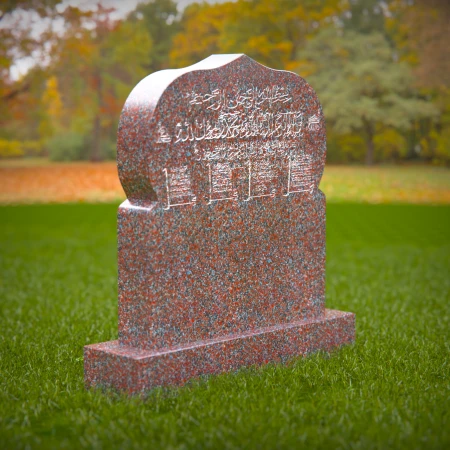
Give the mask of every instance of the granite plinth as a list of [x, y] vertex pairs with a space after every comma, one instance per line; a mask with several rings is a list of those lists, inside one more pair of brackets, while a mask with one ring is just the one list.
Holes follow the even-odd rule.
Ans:
[[296, 356], [304, 356], [321, 350], [330, 351], [337, 347], [354, 342], [355, 324], [355, 314], [326, 309], [324, 314], [319, 318], [252, 330], [244, 333], [229, 336], [156, 351], [151, 351], [123, 345], [116, 341], [85, 346], [85, 380], [88, 387], [99, 386], [126, 391], [131, 394], [140, 393], [158, 386], [173, 385], [183, 385], [190, 379], [204, 375], [216, 374], [254, 365], [259, 366], [272, 362], [285, 362]]

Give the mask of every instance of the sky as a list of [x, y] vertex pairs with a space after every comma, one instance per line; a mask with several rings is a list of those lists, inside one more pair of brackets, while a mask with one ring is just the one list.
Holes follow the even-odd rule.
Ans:
[[[101, 0], [101, 4], [106, 7], [112, 7], [116, 9], [115, 17], [112, 18], [120, 18], [125, 16], [126, 14], [134, 9], [138, 3], [145, 2], [142, 0]], [[96, 5], [99, 2], [95, 0], [64, 0], [58, 7], [59, 10], [63, 10], [66, 6], [76, 6], [84, 10], [95, 9]], [[179, 10], [182, 10], [185, 6], [194, 1], [195, 0], [174, 0], [177, 4]]]

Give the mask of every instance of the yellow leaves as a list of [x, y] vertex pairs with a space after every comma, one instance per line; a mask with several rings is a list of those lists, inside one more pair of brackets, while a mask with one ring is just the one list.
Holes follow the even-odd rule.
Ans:
[[246, 51], [250, 54], [256, 55], [260, 56], [263, 61], [268, 59], [275, 53], [279, 55], [283, 61], [287, 61], [292, 48], [292, 42], [287, 41], [275, 42], [270, 41], [267, 35], [262, 35], [260, 36], [256, 36], [249, 39], [246, 46]]
[[191, 64], [213, 53], [245, 53], [266, 65], [280, 69], [294, 69], [299, 47], [309, 35], [316, 32], [316, 28], [319, 23], [330, 22], [330, 17], [336, 14], [342, 6], [340, 0], [329, 0], [321, 2], [314, 6], [306, 6], [300, 2], [292, 0], [282, 0], [278, 1], [268, 0], [252, 1], [239, 0], [220, 4], [194, 4], [186, 10], [182, 23], [182, 31], [174, 38], [172, 51], [170, 55], [172, 66], [177, 67]]
[[58, 81], [55, 76], [51, 76], [46, 83], [46, 88], [43, 95], [42, 100], [46, 108], [47, 112], [49, 116], [55, 118], [60, 117], [62, 112], [63, 106], [60, 94], [58, 88]]
[[314, 74], [318, 70], [317, 64], [311, 61], [302, 59], [304, 60], [298, 60], [290, 62], [286, 65], [286, 70], [294, 71], [302, 77], [306, 79], [310, 76]]
[[57, 90], [58, 83], [56, 77], [53, 76], [49, 78], [46, 83], [47, 90], [48, 92]]
[[343, 154], [349, 161], [356, 160], [361, 160], [365, 150], [365, 143], [361, 135], [353, 134], [346, 134], [337, 137], [337, 142], [340, 147]]
[[407, 148], [407, 144], [405, 138], [396, 130], [392, 128], [387, 128], [380, 131], [374, 138], [375, 149], [379, 156], [384, 160], [396, 159], [406, 154]]
[[413, 52], [411, 52], [403, 55], [402, 56], [400, 59], [400, 61], [406, 62], [412, 66], [416, 66], [420, 62], [419, 58], [417, 54]]
[[46, 82], [46, 87], [41, 99], [41, 103], [45, 114], [43, 115], [39, 125], [39, 133], [42, 138], [47, 138], [53, 135], [56, 130], [60, 127], [63, 114], [63, 105], [58, 86], [58, 81], [56, 76], [50, 76]]
[[232, 14], [229, 3], [211, 5], [205, 4], [195, 5], [187, 10], [183, 23], [183, 31], [174, 37], [173, 48], [170, 54], [171, 67], [182, 67], [196, 62], [214, 53], [220, 53], [222, 49], [219, 42], [225, 27]]
[[30, 156], [39, 155], [42, 151], [42, 143], [39, 141], [25, 140], [27, 141], [12, 140], [0, 139], [0, 158], [7, 158], [20, 157], [25, 155]]
[[0, 157], [7, 157], [23, 156], [23, 151], [21, 147], [21, 142], [17, 140], [10, 140], [0, 139]]
[[343, 47], [341, 47], [336, 50], [336, 55], [339, 57], [343, 59], [347, 59], [350, 57], [350, 53], [349, 50]]
[[264, 36], [256, 36], [252, 38], [251, 37], [247, 43], [247, 46], [249, 50], [254, 52], [255, 51], [266, 57], [267, 57], [271, 49], [270, 48], [270, 44], [268, 40], [268, 37], [263, 35]]
[[297, 7], [292, 9], [292, 10], [286, 12], [286, 19], [289, 20], [297, 19], [298, 20], [304, 20], [307, 18], [307, 14], [303, 6], [302, 5], [298, 5]]

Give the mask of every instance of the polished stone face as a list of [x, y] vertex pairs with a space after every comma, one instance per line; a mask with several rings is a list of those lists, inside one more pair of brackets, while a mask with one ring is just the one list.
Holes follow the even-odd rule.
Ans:
[[[264, 361], [250, 354], [247, 359], [237, 355], [229, 367], [277, 360], [352, 341], [354, 333], [353, 315], [344, 313], [326, 313], [324, 294], [325, 260], [325, 197], [318, 189], [325, 161], [326, 138], [323, 114], [317, 97], [312, 88], [296, 74], [266, 68], [244, 55], [215, 55], [189, 68], [158, 72], [142, 80], [131, 93], [122, 112], [118, 136], [118, 166], [120, 179], [128, 199], [119, 207], [118, 220], [119, 313], [119, 341], [86, 348], [86, 378], [88, 385], [111, 384], [135, 392], [158, 384], [181, 383], [193, 376], [224, 370], [225, 346], [248, 353], [248, 339], [256, 339], [253, 352], [267, 352]], [[128, 355], [127, 368], [139, 360], [143, 371], [134, 388], [121, 384], [121, 372], [111, 378], [111, 367]], [[162, 355], [181, 360], [184, 368], [178, 379], [164, 377], [164, 363], [158, 364], [158, 376], [154, 377], [155, 363]], [[305, 351], [300, 343], [311, 338], [305, 330], [313, 322], [316, 346]], [[186, 358], [186, 348], [197, 349], [191, 358]], [[205, 344], [211, 352], [205, 365]], [[106, 364], [109, 376], [103, 376]], [[205, 366], [200, 372], [193, 369]]]
[[157, 201], [159, 206], [168, 209], [223, 202], [229, 200], [250, 202], [259, 198], [287, 196], [304, 192], [316, 192], [324, 168], [326, 149], [325, 124], [320, 104], [314, 91], [304, 80], [294, 73], [268, 69], [244, 55], [215, 55], [189, 68], [157, 72], [142, 80], [131, 93], [125, 104], [120, 121], [118, 137], [118, 161], [119, 175], [130, 204], [145, 206]]

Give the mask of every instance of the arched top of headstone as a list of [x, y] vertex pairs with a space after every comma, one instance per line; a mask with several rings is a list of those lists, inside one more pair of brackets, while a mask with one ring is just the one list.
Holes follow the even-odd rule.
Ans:
[[310, 85], [295, 73], [267, 68], [243, 54], [213, 55], [198, 63], [183, 69], [165, 70], [151, 74], [138, 83], [127, 99], [120, 118], [117, 153], [119, 177], [130, 204], [144, 207], [154, 203], [166, 209], [220, 201], [249, 201], [261, 197], [297, 195], [312, 195], [318, 188], [324, 167], [326, 152], [326, 138], [324, 118], [318, 98]]

